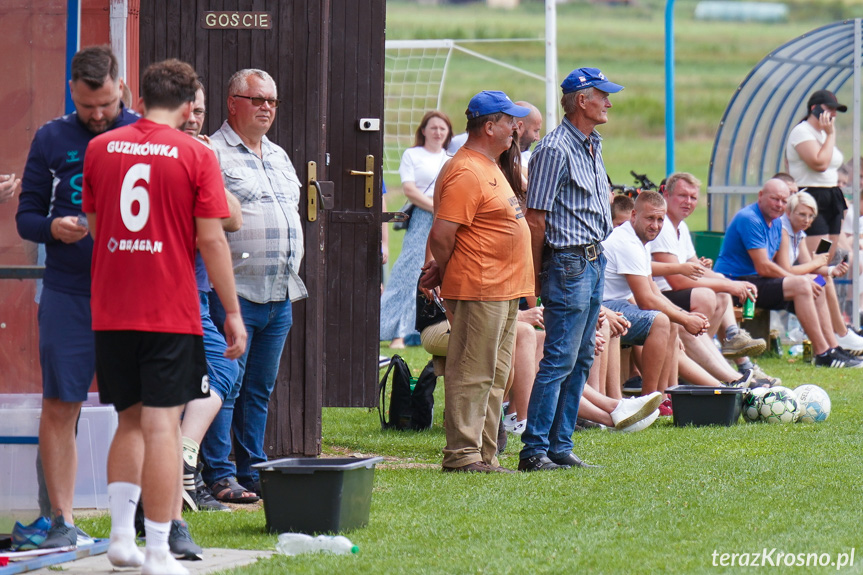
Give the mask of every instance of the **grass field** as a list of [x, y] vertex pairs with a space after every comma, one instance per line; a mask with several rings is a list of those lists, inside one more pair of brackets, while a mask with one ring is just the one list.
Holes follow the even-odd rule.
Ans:
[[[860, 423], [863, 418], [863, 397], [857, 372], [813, 368], [774, 357], [759, 363], [791, 387], [815, 381], [829, 392], [834, 405], [829, 421], [819, 424], [766, 425], [741, 423], [729, 428], [676, 428], [662, 418], [650, 429], [632, 435], [589, 430], [575, 435], [575, 452], [588, 461], [603, 465], [601, 469], [488, 477], [442, 474], [439, 468], [444, 438], [442, 426], [443, 385], [438, 385], [434, 427], [426, 432], [381, 432], [376, 411], [361, 409], [324, 409], [323, 440], [325, 454], [383, 455], [387, 461], [376, 469], [370, 524], [346, 535], [361, 548], [357, 557], [325, 556], [277, 557], [232, 573], [369, 573], [550, 573], [727, 573], [741, 570], [713, 566], [713, 553], [752, 553], [775, 548], [784, 553], [848, 553], [859, 544], [859, 509], [863, 506]], [[273, 549], [277, 537], [264, 533], [264, 512], [236, 511], [230, 514], [186, 514], [194, 537], [206, 547]], [[107, 536], [109, 524], [105, 517], [80, 521], [93, 535]], [[425, 352], [411, 347], [403, 354], [417, 374], [428, 358]], [[512, 437], [501, 463], [515, 468], [520, 442]], [[837, 572], [836, 566], [795, 569], [800, 573]], [[859, 551], [856, 562], [842, 573], [861, 573]]]

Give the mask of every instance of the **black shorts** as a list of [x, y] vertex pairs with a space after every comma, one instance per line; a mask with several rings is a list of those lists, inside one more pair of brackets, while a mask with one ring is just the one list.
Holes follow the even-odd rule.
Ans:
[[670, 290], [661, 292], [664, 296], [677, 306], [688, 312], [691, 312], [691, 296], [692, 288], [688, 288], [681, 290]]
[[[754, 307], [767, 310], [785, 310], [793, 312], [793, 301], [786, 300], [784, 296], [783, 285], [783, 278], [766, 278], [756, 275], [749, 275], [733, 278], [737, 281], [744, 281], [749, 282], [755, 285], [757, 290], [758, 296]], [[741, 306], [742, 304], [737, 297], [731, 297], [735, 306]]]
[[150, 407], [172, 407], [184, 405], [192, 400], [209, 396], [209, 384], [202, 336], [197, 335], [134, 331], [95, 331], [96, 355], [96, 371], [101, 403], [113, 404], [118, 413], [138, 403]]
[[840, 187], [823, 188], [815, 187], [809, 187], [800, 189], [810, 194], [815, 200], [818, 207], [818, 214], [806, 232], [808, 236], [836, 235], [840, 233], [843, 218], [847, 205]]

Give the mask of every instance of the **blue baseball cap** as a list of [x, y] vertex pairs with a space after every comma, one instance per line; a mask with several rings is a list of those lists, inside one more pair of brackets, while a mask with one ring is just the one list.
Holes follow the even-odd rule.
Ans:
[[482, 91], [471, 98], [466, 113], [468, 119], [475, 118], [486, 115], [502, 112], [518, 118], [527, 116], [530, 112], [528, 108], [515, 105], [505, 93], [501, 91]]
[[624, 87], [609, 81], [603, 73], [597, 68], [579, 68], [571, 72], [564, 80], [561, 85], [563, 95], [591, 87], [594, 87], [608, 93], [616, 93], [624, 89]]

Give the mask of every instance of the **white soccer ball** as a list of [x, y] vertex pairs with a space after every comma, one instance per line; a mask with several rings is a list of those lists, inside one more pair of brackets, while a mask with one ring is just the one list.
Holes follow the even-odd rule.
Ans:
[[825, 421], [829, 417], [831, 410], [831, 401], [826, 391], [817, 385], [811, 384], [806, 384], [796, 387], [794, 391], [798, 401], [799, 409], [797, 420], [799, 422], [812, 423]]
[[750, 423], [754, 423], [760, 421], [760, 413], [761, 401], [763, 397], [767, 392], [769, 388], [761, 387], [749, 389], [743, 398], [742, 405], [742, 413], [744, 420]]
[[761, 399], [759, 410], [760, 420], [769, 423], [791, 423], [795, 421], [798, 413], [798, 403], [793, 390], [783, 386], [775, 386], [768, 389]]

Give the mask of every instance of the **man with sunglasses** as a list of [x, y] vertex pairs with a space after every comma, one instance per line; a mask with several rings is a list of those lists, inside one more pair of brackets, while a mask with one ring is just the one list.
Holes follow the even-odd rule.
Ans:
[[[228, 234], [241, 310], [249, 337], [245, 354], [239, 360], [239, 374], [204, 439], [201, 451], [207, 464], [203, 477], [217, 499], [225, 502], [246, 503], [256, 501], [260, 488], [258, 472], [252, 465], [266, 461], [263, 445], [269, 399], [274, 386], [282, 352], [292, 321], [292, 302], [307, 297], [307, 291], [297, 272], [303, 256], [304, 244], [299, 212], [300, 183], [295, 170], [285, 150], [271, 142], [265, 135], [273, 123], [279, 102], [275, 82], [266, 71], [255, 69], [243, 69], [234, 74], [229, 81], [227, 93], [228, 118], [211, 137], [211, 144], [219, 159], [226, 187], [241, 202], [243, 229]], [[222, 310], [216, 293], [211, 291], [211, 315], [219, 326]], [[233, 429], [235, 464], [228, 460]]]

